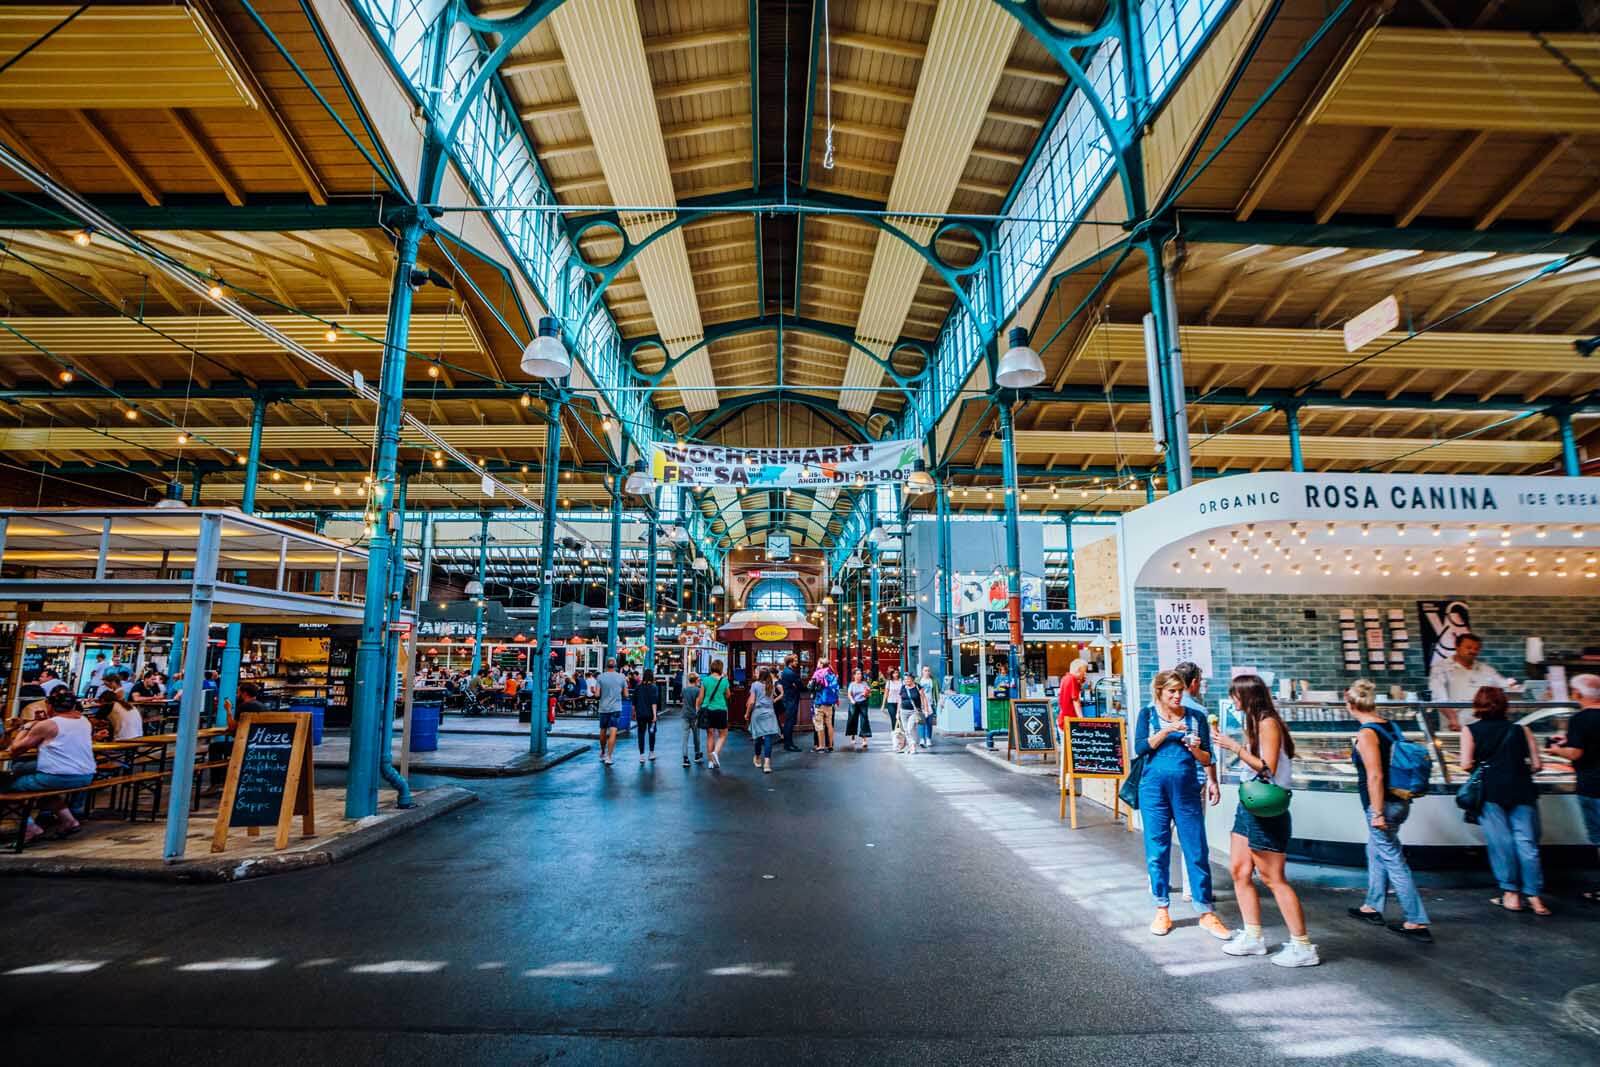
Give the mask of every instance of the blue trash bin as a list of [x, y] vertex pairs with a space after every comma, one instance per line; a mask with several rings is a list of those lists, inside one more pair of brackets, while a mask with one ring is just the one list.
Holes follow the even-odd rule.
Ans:
[[437, 751], [442, 710], [442, 702], [419, 702], [414, 700], [411, 711], [412, 717], [409, 747], [411, 752], [428, 752]]
[[326, 701], [322, 699], [304, 698], [295, 698], [290, 701], [288, 709], [291, 713], [311, 715], [312, 746], [320, 745], [323, 741], [326, 707]]

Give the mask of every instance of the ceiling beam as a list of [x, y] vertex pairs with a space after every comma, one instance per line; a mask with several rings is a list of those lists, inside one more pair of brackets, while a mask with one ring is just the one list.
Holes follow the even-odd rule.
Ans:
[[243, 194], [236, 180], [230, 175], [209, 144], [190, 113], [185, 109], [168, 108], [165, 115], [178, 132], [180, 137], [198, 160], [229, 202], [235, 206], [242, 206], [245, 202]]
[[88, 138], [135, 189], [148, 206], [159, 207], [162, 202], [161, 194], [133, 161], [129, 159], [124, 149], [115, 143], [103, 129], [103, 122], [96, 114], [85, 110], [75, 110], [71, 112]]

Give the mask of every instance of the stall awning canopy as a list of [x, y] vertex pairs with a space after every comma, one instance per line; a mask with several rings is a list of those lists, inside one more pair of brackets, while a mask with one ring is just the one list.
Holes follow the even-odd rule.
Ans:
[[733, 614], [728, 622], [718, 628], [717, 639], [723, 642], [815, 642], [820, 636], [819, 628], [807, 621], [802, 613], [783, 611], [741, 611]]

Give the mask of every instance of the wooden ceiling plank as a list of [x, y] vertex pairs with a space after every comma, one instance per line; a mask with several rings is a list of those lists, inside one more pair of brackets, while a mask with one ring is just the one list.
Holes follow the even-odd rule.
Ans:
[[1234, 269], [1208, 308], [1205, 314], [1205, 320], [1208, 325], [1212, 324], [1228, 302], [1234, 296], [1249, 270], [1249, 264], [1242, 263]]
[[1403, 377], [1385, 394], [1388, 399], [1396, 398], [1412, 385], [1425, 373], [1425, 369], [1420, 368], [1411, 371]]
[[1353, 167], [1349, 168], [1330, 196], [1317, 210], [1315, 218], [1318, 225], [1327, 223], [1339, 210], [1381, 158], [1393, 142], [1398, 132], [1393, 126], [1382, 130], [1373, 138], [1360, 158]]
[[1480, 231], [1487, 229], [1525, 192], [1529, 189], [1552, 164], [1571, 147], [1575, 139], [1570, 133], [1555, 138], [1546, 145], [1536, 160], [1532, 160], [1521, 169], [1519, 176], [1504, 189], [1499, 196], [1486, 207], [1474, 225], [1474, 229]]
[[1533, 332], [1552, 315], [1580, 294], [1570, 291], [1557, 292], [1548, 299], [1525, 320], [1517, 326], [1517, 332]]
[[1524, 394], [1524, 402], [1533, 403], [1564, 385], [1571, 376], [1568, 374], [1548, 375], [1540, 385]]
[[1470, 158], [1487, 140], [1490, 135], [1489, 131], [1477, 131], [1461, 136], [1446, 152], [1433, 176], [1412, 197], [1409, 205], [1396, 219], [1396, 226], [1401, 229], [1409, 226], [1453, 179]]
[[35, 288], [44, 295], [61, 310], [71, 315], [76, 315], [79, 311], [74, 295], [69, 288], [30, 264], [25, 263], [13, 258], [7, 265], [32, 283]]
[[373, 274], [383, 280], [386, 284], [391, 281], [391, 272], [378, 260], [364, 257], [352, 252], [319, 234], [306, 231], [292, 231], [289, 235], [309, 248], [330, 258]]
[[242, 206], [246, 200], [237, 182], [227, 171], [187, 110], [173, 108], [166, 111], [166, 115], [185, 143], [223, 193], [228, 202], [234, 206]]
[[317, 250], [312, 253], [322, 273], [322, 279], [343, 310], [348, 311], [352, 310], [353, 305], [349, 294], [340, 281], [330, 261], [321, 251]]
[[4, 116], [0, 116], [0, 134], [13, 149], [34, 167], [52, 179], [60, 180], [59, 172], [44, 159], [15, 128]]
[[94, 113], [84, 110], [74, 110], [71, 112], [89, 139], [135, 189], [148, 206], [159, 207], [162, 203], [161, 195], [154, 185], [128, 157], [125, 151], [111, 140], [110, 136], [102, 130], [100, 120]]
[[1581, 218], [1600, 204], [1600, 185], [1598, 185], [1572, 208], [1553, 223], [1553, 231], [1559, 233], [1564, 233], [1577, 223]]
[[1276, 292], [1261, 308], [1254, 321], [1258, 325], [1266, 325], [1296, 289], [1301, 279], [1301, 272], [1297, 271], [1289, 274]]

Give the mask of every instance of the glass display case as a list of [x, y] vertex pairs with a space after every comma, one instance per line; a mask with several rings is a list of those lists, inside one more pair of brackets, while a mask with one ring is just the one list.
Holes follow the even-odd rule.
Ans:
[[[1357, 780], [1350, 753], [1359, 725], [1342, 703], [1286, 702], [1277, 705], [1295, 744], [1293, 788], [1297, 790], [1357, 792]], [[1470, 703], [1380, 702], [1379, 711], [1398, 725], [1407, 738], [1427, 745], [1436, 754], [1431, 793], [1452, 793], [1467, 777], [1460, 767], [1460, 731], [1473, 717]], [[1567, 721], [1577, 705], [1569, 703], [1513, 701], [1510, 707], [1511, 719], [1530, 728], [1541, 751], [1550, 736], [1565, 732]], [[1575, 783], [1571, 765], [1549, 756], [1536, 779], [1542, 793], [1573, 793]], [[1224, 702], [1218, 724], [1224, 733], [1243, 741], [1242, 723], [1232, 705]], [[1240, 768], [1238, 757], [1225, 752], [1220, 771], [1224, 782], [1238, 783]]]

